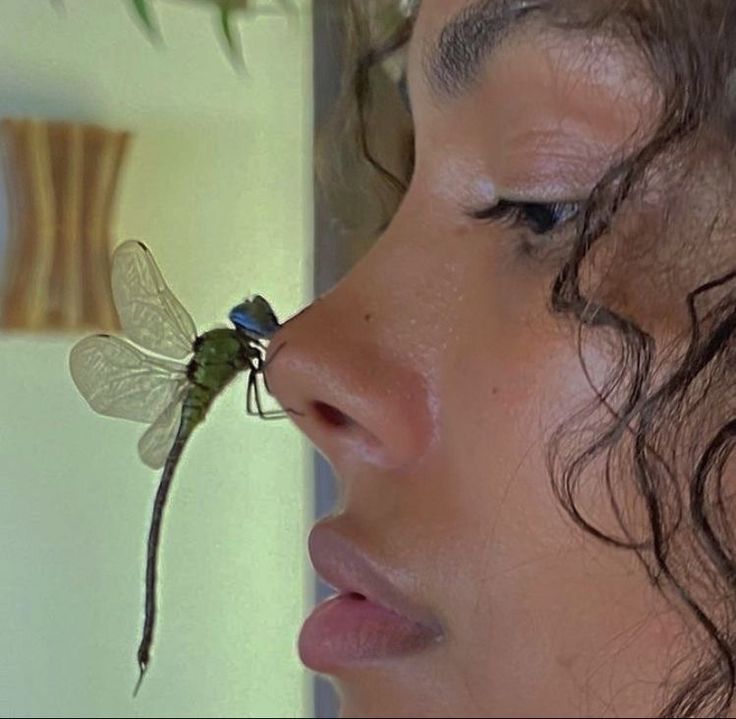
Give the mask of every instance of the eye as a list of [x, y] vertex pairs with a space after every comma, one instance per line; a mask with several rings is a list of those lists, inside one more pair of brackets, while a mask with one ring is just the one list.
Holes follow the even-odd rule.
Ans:
[[500, 200], [491, 207], [470, 211], [470, 216], [474, 219], [484, 221], [505, 222], [515, 226], [522, 226], [537, 235], [543, 235], [548, 234], [571, 221], [580, 213], [581, 203], [576, 202], [535, 203]]

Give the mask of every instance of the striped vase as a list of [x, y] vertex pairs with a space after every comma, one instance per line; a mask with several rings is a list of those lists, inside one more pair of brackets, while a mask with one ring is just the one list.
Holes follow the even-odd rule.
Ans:
[[33, 330], [119, 329], [112, 300], [109, 261], [111, 245], [110, 229], [120, 174], [130, 139], [130, 133], [85, 124], [24, 119], [5, 119], [0, 122], [0, 134], [7, 201], [7, 246], [4, 260], [0, 262], [0, 326], [5, 329]]

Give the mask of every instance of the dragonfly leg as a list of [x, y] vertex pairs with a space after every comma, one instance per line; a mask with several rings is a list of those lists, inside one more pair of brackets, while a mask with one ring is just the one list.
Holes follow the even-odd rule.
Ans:
[[[302, 413], [287, 407], [282, 410], [272, 410], [264, 411], [261, 401], [261, 396], [258, 384], [258, 375], [262, 376], [268, 392], [268, 384], [264, 371], [268, 363], [263, 362], [263, 357], [259, 356], [253, 360], [253, 365], [248, 375], [248, 387], [246, 395], [246, 409], [249, 415], [257, 415], [262, 419], [283, 419], [291, 414], [296, 414], [301, 415]], [[271, 362], [281, 348], [279, 347], [268, 362]]]
[[[263, 362], [263, 358], [259, 356], [256, 360], [256, 369], [259, 374], [262, 374], [267, 392], [271, 394], [267, 376], [265, 372], [268, 366], [276, 357], [286, 343], [282, 342], [270, 357], [267, 362]], [[300, 414], [302, 414], [287, 408], [285, 411]]]
[[256, 415], [263, 419], [282, 419], [287, 417], [289, 412], [285, 410], [274, 410], [264, 411], [262, 406], [259, 388], [257, 379], [262, 370], [262, 366], [259, 358], [251, 370], [248, 375], [246, 403], [247, 413], [252, 416]]

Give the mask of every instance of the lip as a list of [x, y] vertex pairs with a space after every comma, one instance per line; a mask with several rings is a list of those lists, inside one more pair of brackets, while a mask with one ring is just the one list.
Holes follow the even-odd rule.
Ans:
[[299, 653], [303, 664], [317, 671], [328, 672], [347, 665], [415, 654], [437, 644], [443, 635], [441, 624], [424, 608], [407, 598], [386, 576], [389, 572], [338, 532], [322, 524], [317, 524], [309, 534], [309, 556], [317, 573], [339, 592], [316, 607], [304, 623], [299, 638]]

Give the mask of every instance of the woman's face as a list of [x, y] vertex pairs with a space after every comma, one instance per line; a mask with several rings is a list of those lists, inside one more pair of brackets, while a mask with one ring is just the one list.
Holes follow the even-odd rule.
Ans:
[[[653, 114], [653, 93], [633, 52], [606, 40], [549, 27], [541, 17], [500, 27], [499, 11], [515, 3], [424, 0], [409, 49], [408, 84], [416, 135], [416, 168], [408, 193], [388, 228], [369, 253], [337, 287], [283, 326], [272, 343], [269, 386], [282, 405], [294, 410], [293, 420], [333, 465], [342, 494], [337, 510], [320, 523], [327, 534], [349, 543], [413, 605], [438, 622], [441, 636], [409, 652], [347, 656], [329, 650], [341, 637], [302, 637], [301, 659], [337, 682], [343, 716], [644, 716], [654, 711], [678, 626], [632, 553], [614, 550], [574, 527], [552, 492], [545, 457], [546, 444], [556, 426], [593, 398], [614, 364], [593, 336], [583, 347], [589, 380], [578, 358], [575, 324], [552, 315], [547, 306], [551, 284], [573, 237], [568, 208], [532, 213], [529, 226], [472, 219], [467, 210], [482, 210], [498, 202], [573, 203], [584, 199], [612, 162]], [[615, 531], [599, 464], [587, 476], [580, 508], [595, 524]], [[465, 31], [480, 24], [493, 43], [474, 49]]]

